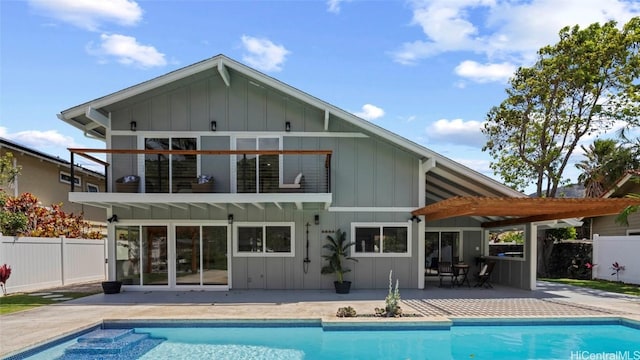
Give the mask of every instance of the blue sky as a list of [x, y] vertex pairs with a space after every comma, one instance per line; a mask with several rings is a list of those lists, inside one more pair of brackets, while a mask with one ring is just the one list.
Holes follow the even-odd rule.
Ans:
[[[103, 143], [84, 138], [81, 132], [55, 117], [60, 111], [222, 53], [306, 92], [490, 176], [490, 157], [480, 150], [485, 141], [480, 129], [489, 109], [504, 100], [507, 81], [517, 67], [531, 65], [539, 47], [557, 42], [557, 33], [563, 26], [615, 20], [621, 25], [634, 16], [640, 16], [640, 2], [616, 0], [509, 0], [357, 1], [338, 0], [320, 1], [220, 1], [48, 0], [0, 1], [0, 136], [68, 160], [67, 147], [104, 147]], [[578, 173], [571, 164], [566, 174], [574, 180]]]

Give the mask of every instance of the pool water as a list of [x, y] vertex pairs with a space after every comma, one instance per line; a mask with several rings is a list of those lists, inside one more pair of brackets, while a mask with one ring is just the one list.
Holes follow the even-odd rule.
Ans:
[[[454, 325], [447, 329], [423, 330], [408, 330], [397, 327], [387, 330], [377, 328], [349, 329], [314, 326], [269, 326], [262, 323], [258, 327], [238, 326], [156, 327], [135, 327], [135, 333], [148, 333], [151, 337], [167, 339], [139, 358], [141, 359], [262, 359], [266, 360], [285, 359], [403, 359], [577, 359], [615, 359], [640, 359], [640, 329], [618, 324], [548, 325]], [[60, 343], [56, 353], [41, 353], [39, 358], [57, 358], [66, 345]]]

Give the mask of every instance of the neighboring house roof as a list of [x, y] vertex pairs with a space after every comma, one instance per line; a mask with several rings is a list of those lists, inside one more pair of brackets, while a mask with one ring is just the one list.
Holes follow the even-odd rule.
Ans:
[[[366, 131], [384, 138], [411, 152], [422, 156], [428, 173], [427, 183], [433, 182], [438, 191], [433, 200], [440, 200], [448, 197], [461, 195], [525, 197], [526, 195], [512, 189], [489, 177], [471, 169], [433, 151], [326, 102], [244, 65], [223, 55], [218, 55], [213, 57], [119, 91], [64, 110], [57, 116], [62, 120], [82, 130], [87, 136], [104, 140], [109, 127], [108, 106], [204, 71], [217, 71], [227, 86], [231, 83], [230, 69], [292, 97], [325, 111], [325, 130], [327, 130], [331, 114], [340, 118]], [[452, 187], [446, 184], [437, 189], [437, 184], [442, 178], [457, 185]]]
[[[60, 158], [39, 151], [19, 144], [11, 141], [7, 139], [0, 137], [0, 148], [6, 148], [18, 153], [28, 154], [29, 155], [51, 163], [69, 168], [70, 166], [70, 162]], [[104, 178], [104, 174], [76, 165], [75, 171], [77, 171], [95, 176], [99, 178]]]
[[607, 198], [619, 196], [624, 196], [631, 192], [631, 187], [638, 184], [630, 180], [635, 177], [640, 178], [640, 169], [627, 171], [619, 180], [615, 182], [613, 186], [600, 197]]

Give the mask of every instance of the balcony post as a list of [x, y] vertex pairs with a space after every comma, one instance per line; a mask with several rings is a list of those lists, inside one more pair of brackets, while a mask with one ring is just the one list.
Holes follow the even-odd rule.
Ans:
[[75, 182], [75, 175], [74, 157], [74, 153], [72, 150], [70, 153], [70, 185], [70, 192], [74, 192]]

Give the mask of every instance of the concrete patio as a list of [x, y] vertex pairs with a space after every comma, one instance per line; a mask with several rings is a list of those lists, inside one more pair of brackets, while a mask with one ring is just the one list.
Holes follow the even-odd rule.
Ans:
[[0, 316], [0, 354], [3, 358], [45, 342], [95, 325], [105, 320], [138, 320], [157, 319], [161, 320], [222, 319], [312, 319], [327, 322], [371, 322], [379, 324], [385, 321], [400, 322], [449, 322], [454, 319], [469, 318], [481, 318], [620, 317], [640, 321], [640, 297], [617, 294], [545, 282], [539, 282], [537, 291], [529, 291], [499, 286], [492, 289], [470, 288], [440, 288], [430, 285], [424, 290], [401, 289], [403, 313], [418, 314], [423, 316], [392, 319], [366, 317], [348, 318], [338, 318], [334, 315], [339, 307], [350, 306], [355, 308], [358, 314], [373, 314], [376, 307], [383, 307], [388, 290], [352, 290], [351, 294], [339, 295], [330, 290], [232, 290], [228, 292], [194, 291], [158, 291], [126, 292], [111, 295], [99, 294], [21, 312]]

